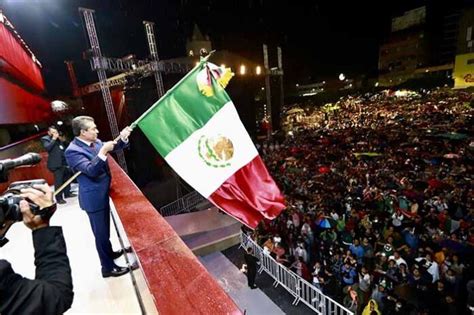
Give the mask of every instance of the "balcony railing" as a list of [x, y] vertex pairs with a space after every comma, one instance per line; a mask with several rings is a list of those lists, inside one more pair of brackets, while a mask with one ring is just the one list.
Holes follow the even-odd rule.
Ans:
[[[234, 302], [207, 271], [176, 233], [142, 193], [139, 189], [110, 156], [108, 160], [112, 174], [111, 197], [113, 203], [112, 212], [116, 230], [121, 240], [126, 240], [133, 250], [139, 269], [133, 272], [133, 285], [143, 314], [238, 314], [242, 313]], [[51, 173], [46, 169], [46, 157], [41, 163], [31, 167], [21, 167], [10, 171], [10, 181], [37, 178], [51, 177]], [[27, 143], [37, 141], [38, 136], [5, 148], [0, 151], [7, 158], [15, 157], [24, 153], [31, 147]], [[89, 288], [94, 296], [86, 295], [85, 299], [94, 299], [101, 295], [96, 291], [104, 288]], [[122, 292], [105, 292], [113, 296], [121, 296]], [[76, 235], [74, 239], [82, 239], [82, 235]], [[73, 233], [73, 230], [68, 230], [64, 233]], [[108, 289], [113, 291], [113, 285]], [[2, 185], [7, 186], [8, 182]]]
[[301, 301], [318, 314], [323, 315], [353, 315], [355, 314], [328, 296], [325, 295], [317, 288], [274, 259], [267, 253], [253, 240], [245, 233], [241, 232], [240, 237], [240, 246], [246, 248], [251, 247], [255, 256], [260, 260], [260, 268], [259, 272], [265, 271], [268, 275], [274, 279], [274, 287], [280, 285], [288, 291], [294, 298], [293, 305], [297, 305]]
[[190, 212], [198, 206], [196, 205], [203, 204], [207, 205], [207, 208], [212, 207], [212, 204], [205, 198], [195, 191], [189, 193], [181, 198], [165, 206], [160, 208], [160, 212], [162, 216], [169, 216], [184, 213]]

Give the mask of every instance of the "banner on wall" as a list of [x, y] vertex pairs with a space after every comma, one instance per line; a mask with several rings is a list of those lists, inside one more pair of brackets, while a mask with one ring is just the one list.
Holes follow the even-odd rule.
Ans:
[[454, 68], [453, 77], [455, 81], [454, 88], [456, 89], [463, 88], [474, 87], [474, 53], [469, 53], [467, 54], [457, 55], [455, 60], [455, 64]]

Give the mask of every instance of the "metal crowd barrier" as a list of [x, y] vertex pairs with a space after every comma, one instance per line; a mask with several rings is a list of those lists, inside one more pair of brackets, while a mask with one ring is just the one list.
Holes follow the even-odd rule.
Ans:
[[279, 284], [286, 289], [295, 299], [292, 304], [296, 305], [301, 301], [318, 314], [323, 315], [353, 315], [355, 314], [331, 298], [325, 295], [317, 288], [286, 267], [280, 264], [267, 253], [253, 240], [241, 230], [240, 237], [240, 246], [244, 248], [251, 247], [255, 256], [260, 259], [260, 266], [259, 273], [264, 271], [275, 280], [274, 285], [276, 288]]
[[[194, 191], [165, 206], [161, 207], [159, 211], [162, 216], [167, 216], [176, 215], [181, 213], [188, 212], [198, 205], [200, 203], [208, 200], [202, 196], [198, 192]], [[208, 206], [211, 206], [210, 202]]]

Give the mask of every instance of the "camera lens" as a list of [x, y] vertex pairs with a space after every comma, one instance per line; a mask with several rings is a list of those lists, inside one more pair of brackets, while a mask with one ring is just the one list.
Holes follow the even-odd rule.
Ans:
[[8, 193], [0, 197], [0, 227], [7, 221], [14, 221], [12, 222], [22, 221], [22, 215], [20, 209], [19, 204], [22, 199], [19, 195], [14, 194]]

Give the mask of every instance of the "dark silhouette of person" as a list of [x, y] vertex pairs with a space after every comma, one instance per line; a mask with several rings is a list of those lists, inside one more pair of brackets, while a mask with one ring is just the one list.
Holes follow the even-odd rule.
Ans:
[[[67, 146], [67, 144], [61, 140], [61, 138], [57, 128], [54, 125], [49, 127], [47, 135], [41, 138], [42, 145], [48, 153], [47, 167], [54, 175], [54, 185], [56, 190], [62, 185], [66, 182], [69, 177], [68, 165], [67, 165], [64, 152]], [[66, 203], [65, 198], [75, 197], [77, 195], [70, 193], [70, 184], [62, 191], [56, 197], [58, 203], [62, 204]]]
[[251, 247], [248, 247], [246, 252], [244, 256], [244, 259], [246, 263], [247, 267], [247, 272], [248, 286], [252, 289], [258, 288], [255, 284], [255, 279], [257, 270], [257, 266], [258, 258], [253, 255], [253, 251]]

